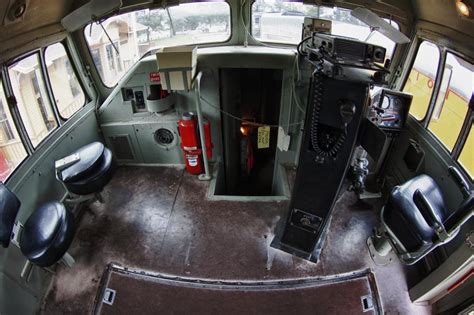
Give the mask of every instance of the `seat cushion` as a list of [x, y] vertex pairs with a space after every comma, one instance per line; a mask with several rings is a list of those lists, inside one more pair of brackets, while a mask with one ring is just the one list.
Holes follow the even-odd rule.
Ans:
[[8, 247], [11, 239], [11, 234], [14, 226], [15, 220], [21, 204], [16, 195], [9, 190], [3, 183], [0, 183], [0, 241], [3, 247]]
[[77, 154], [81, 157], [79, 161], [64, 169], [60, 173], [60, 178], [64, 183], [73, 182], [82, 179], [90, 175], [94, 170], [96, 166], [100, 164], [103, 157], [104, 148], [105, 148], [103, 144], [99, 142], [94, 142], [80, 148], [70, 155]]
[[110, 180], [113, 173], [114, 167], [113, 163], [112, 154], [109, 149], [105, 148], [104, 150], [103, 157], [100, 162], [95, 168], [91, 170], [87, 176], [82, 176], [79, 180], [66, 182], [65, 184], [70, 192], [80, 195], [83, 195], [100, 192], [103, 188]]
[[53, 201], [44, 204], [33, 212], [24, 225], [20, 240], [20, 248], [25, 257], [35, 264], [44, 267], [50, 266], [59, 261], [68, 249], [72, 241], [75, 230], [74, 222], [74, 218], [70, 211], [67, 210], [63, 204]]
[[415, 191], [419, 189], [428, 200], [439, 220], [443, 222], [446, 216], [446, 208], [441, 190], [433, 179], [426, 175], [420, 175], [393, 189], [385, 206], [383, 220], [409, 252], [414, 252], [432, 245], [437, 233], [429, 226], [422, 213], [415, 204], [414, 199]]

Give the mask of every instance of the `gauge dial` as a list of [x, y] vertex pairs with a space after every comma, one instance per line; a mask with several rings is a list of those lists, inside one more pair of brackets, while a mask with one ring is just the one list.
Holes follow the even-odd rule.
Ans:
[[383, 109], [387, 109], [390, 108], [391, 103], [391, 99], [386, 95], [385, 94], [381, 103], [381, 106], [379, 106]]

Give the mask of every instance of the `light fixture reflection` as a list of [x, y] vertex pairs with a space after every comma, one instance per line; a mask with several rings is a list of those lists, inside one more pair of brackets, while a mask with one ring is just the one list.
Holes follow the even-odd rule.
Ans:
[[465, 17], [469, 17], [470, 13], [470, 9], [468, 5], [462, 0], [457, 0], [456, 3], [456, 7], [459, 14]]

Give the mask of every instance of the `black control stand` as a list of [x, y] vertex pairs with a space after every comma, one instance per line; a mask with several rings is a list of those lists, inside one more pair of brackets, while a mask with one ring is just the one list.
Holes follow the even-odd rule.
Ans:
[[305, 122], [305, 127], [297, 172], [288, 215], [273, 241], [271, 246], [292, 254], [314, 262], [318, 261], [328, 229], [332, 211], [349, 168], [356, 143], [360, 126], [367, 113], [369, 83], [364, 81], [350, 80], [330, 77], [324, 69], [323, 62], [319, 62], [313, 74]]

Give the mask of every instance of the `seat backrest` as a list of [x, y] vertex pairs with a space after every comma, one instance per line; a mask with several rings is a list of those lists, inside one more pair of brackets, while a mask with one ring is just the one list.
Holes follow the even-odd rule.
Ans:
[[8, 247], [10, 242], [11, 236], [15, 222], [15, 220], [21, 204], [16, 195], [12, 192], [2, 183], [0, 183], [0, 242], [4, 248]]
[[471, 194], [465, 199], [463, 201], [457, 210], [451, 214], [445, 222], [445, 227], [447, 231], [449, 231], [458, 227], [467, 220], [471, 218], [474, 214], [474, 195], [471, 191]]

